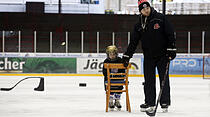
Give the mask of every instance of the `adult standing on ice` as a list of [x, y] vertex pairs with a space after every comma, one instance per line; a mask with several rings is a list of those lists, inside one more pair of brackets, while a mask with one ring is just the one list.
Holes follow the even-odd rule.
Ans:
[[[168, 62], [176, 57], [176, 51], [175, 42], [174, 31], [172, 26], [165, 16], [165, 15], [162, 14], [157, 12], [154, 8], [150, 6], [149, 2], [146, 0], [139, 0], [138, 3], [139, 13], [140, 11], [139, 19], [139, 23], [135, 24], [134, 29], [131, 36], [131, 40], [126, 51], [123, 56], [124, 66], [127, 66], [135, 51], [140, 40], [142, 44], [143, 53], [144, 57], [144, 81], [145, 79], [144, 85], [145, 103], [140, 105], [140, 110], [143, 112], [150, 112], [154, 111], [156, 103], [156, 74], [155, 70], [157, 66], [159, 77], [160, 82], [162, 82], [164, 78], [164, 75], [166, 71], [166, 67]], [[162, 95], [160, 99], [160, 103], [161, 107], [162, 108], [167, 112], [168, 107], [171, 103], [170, 95], [170, 91], [169, 76], [167, 71], [167, 75], [165, 85], [163, 89]]]

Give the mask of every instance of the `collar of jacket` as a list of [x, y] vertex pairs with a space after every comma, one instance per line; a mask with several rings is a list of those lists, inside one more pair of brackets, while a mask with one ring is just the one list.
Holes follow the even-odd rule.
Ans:
[[[148, 23], [149, 22], [154, 18], [154, 16], [157, 12], [153, 7], [149, 7], [151, 8], [151, 12], [149, 16], [147, 17], [146, 26]], [[137, 30], [140, 31], [143, 29], [141, 22], [141, 20], [145, 18], [146, 17], [142, 18], [141, 17], [141, 13], [139, 16], [139, 21], [136, 26], [137, 26]]]
[[[149, 20], [153, 19], [154, 15], [158, 12], [152, 7], [149, 8], [151, 8], [151, 12], [149, 16], [147, 17], [147, 21], [151, 21]], [[139, 20], [141, 19], [141, 15], [140, 13]], [[144, 15], [143, 17], [145, 18]], [[140, 20], [139, 22], [141, 22]]]
[[153, 7], [149, 7], [151, 8], [151, 12], [149, 17], [148, 15], [148, 21], [149, 21], [154, 18], [154, 16], [157, 12]]

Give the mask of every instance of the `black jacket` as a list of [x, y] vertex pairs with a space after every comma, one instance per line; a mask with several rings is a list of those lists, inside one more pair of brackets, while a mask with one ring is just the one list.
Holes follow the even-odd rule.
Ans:
[[[104, 61], [104, 63], [123, 63], [122, 59], [119, 57], [116, 58], [116, 59], [112, 61], [108, 58], [107, 57]], [[104, 65], [103, 68], [104, 81], [107, 81], [107, 69], [104, 68]], [[125, 73], [125, 70], [123, 69], [119, 69], [115, 72], [118, 73]], [[120, 76], [115, 76], [118, 77]], [[112, 72], [111, 70], [110, 72]]]
[[[122, 58], [118, 57], [114, 60], [111, 60], [108, 58], [107, 57], [104, 61], [104, 63], [123, 63]], [[103, 65], [103, 70], [104, 80], [104, 87], [106, 92], [106, 88], [105, 84], [107, 81], [107, 69], [104, 68], [104, 67]], [[109, 71], [112, 73], [114, 72], [117, 73], [125, 73], [125, 69], [114, 69]], [[123, 86], [111, 86], [111, 89], [114, 90], [122, 90], [123, 88]], [[110, 81], [116, 81], [119, 82], [117, 81], [121, 82], [125, 80], [120, 79], [113, 79]], [[111, 76], [114, 77], [124, 77], [121, 75], [114, 75], [116, 76]]]
[[145, 17], [144, 17], [140, 15], [139, 20], [139, 21], [136, 25], [135, 23], [134, 29], [132, 33], [130, 42], [126, 52], [125, 51], [125, 55], [128, 55], [131, 59], [135, 51], [140, 40], [141, 40], [144, 57], [147, 58], [159, 57], [165, 55], [166, 53], [167, 48], [175, 48], [175, 44], [174, 31], [172, 26], [167, 19], [164, 14], [159, 13], [151, 7], [151, 12], [150, 16], [147, 17], [146, 25], [144, 29], [143, 30], [142, 22], [145, 21]]

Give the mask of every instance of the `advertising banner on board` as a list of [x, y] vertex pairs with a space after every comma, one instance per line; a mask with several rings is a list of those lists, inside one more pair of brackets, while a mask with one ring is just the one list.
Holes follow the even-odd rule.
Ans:
[[[103, 58], [77, 58], [77, 73], [80, 74], [102, 74], [103, 63], [105, 59]], [[141, 74], [141, 59], [139, 58], [132, 58], [130, 62], [131, 64], [131, 68], [129, 72], [129, 74]]]
[[202, 74], [203, 66], [203, 59], [201, 58], [178, 58], [174, 59], [172, 62], [171, 60], [170, 69], [170, 74], [187, 74], [196, 75], [200, 75]]
[[26, 58], [8, 57], [10, 58], [4, 57], [6, 58], [0, 58], [0, 72], [3, 73], [76, 73], [76, 58]]

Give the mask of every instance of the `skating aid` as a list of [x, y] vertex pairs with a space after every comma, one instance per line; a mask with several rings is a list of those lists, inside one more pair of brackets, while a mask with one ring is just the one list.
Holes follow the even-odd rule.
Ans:
[[158, 105], [159, 104], [163, 89], [165, 85], [167, 75], [169, 68], [170, 61], [168, 61], [166, 67], [166, 71], [165, 72], [163, 82], [162, 80], [161, 85], [158, 97], [157, 102], [155, 106], [154, 112], [153, 110], [152, 112], [146, 111], [146, 113], [147, 115], [151, 117], [154, 117], [156, 113]]

